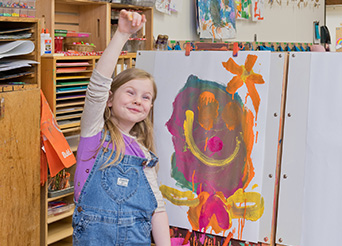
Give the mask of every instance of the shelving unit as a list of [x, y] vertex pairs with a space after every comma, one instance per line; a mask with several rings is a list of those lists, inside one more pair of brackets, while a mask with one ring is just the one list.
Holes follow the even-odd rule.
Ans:
[[[0, 39], [0, 44], [3, 43], [12, 42], [20, 40], [33, 42], [35, 48], [32, 52], [24, 55], [16, 56], [15, 58], [26, 60], [32, 60], [38, 62], [38, 64], [33, 64], [28, 68], [10, 70], [14, 72], [11, 77], [5, 78], [5, 75], [2, 75], [0, 81], [0, 92], [4, 92], [17, 90], [32, 89], [40, 87], [40, 52], [39, 54], [40, 46], [39, 38], [40, 32], [40, 26], [39, 19], [33, 18], [6, 17], [0, 17], [0, 22], [1, 24], [0, 31], [5, 32], [21, 29], [24, 29], [26, 33], [30, 34], [30, 37], [25, 38], [11, 37], [5, 37]], [[24, 83], [20, 85], [15, 85], [9, 83], [13, 82], [17, 82], [20, 81]], [[9, 32], [8, 35], [15, 34], [19, 34], [19, 32]], [[3, 60], [12, 57], [4, 57]], [[18, 75], [13, 75], [16, 71]], [[7, 33], [2, 33], [3, 36]]]
[[[0, 87], [0, 136], [1, 141], [0, 148], [0, 159], [1, 167], [0, 178], [1, 182], [0, 189], [0, 209], [1, 213], [0, 226], [0, 245], [38, 245], [40, 232], [40, 118], [40, 64], [35, 64], [31, 67], [23, 69], [28, 73], [23, 76], [13, 76], [5, 78], [6, 73], [1, 74]], [[32, 41], [34, 45], [34, 49], [30, 54], [10, 57], [26, 60], [33, 60], [40, 63], [39, 48], [39, 33], [40, 27], [39, 20], [35, 18], [0, 17], [0, 30], [3, 32], [18, 29], [27, 29], [31, 37], [20, 39]], [[17, 37], [0, 38], [0, 44], [18, 40]], [[13, 69], [13, 74], [19, 73], [19, 70]], [[12, 82], [19, 82], [23, 83], [17, 85]]]
[[42, 58], [42, 68], [44, 72], [42, 74], [42, 89], [53, 112], [60, 128], [64, 134], [68, 135], [68, 132], [78, 131], [80, 126], [80, 118], [83, 110], [85, 94], [87, 86], [96, 62], [99, 57], [95, 56], [86, 56], [80, 57], [72, 56], [68, 57], [54, 56], [53, 55]]
[[[105, 2], [101, 1], [79, 0], [36, 0], [36, 16], [42, 20], [42, 28], [48, 28], [52, 39], [52, 55], [43, 55], [41, 61], [42, 73], [41, 77], [42, 81], [42, 89], [60, 128], [69, 143], [72, 150], [76, 152], [78, 143], [80, 131], [80, 119], [84, 104], [85, 90], [97, 61], [101, 57], [97, 56], [61, 56], [54, 53], [54, 30], [56, 29], [72, 31], [78, 33], [88, 33], [89, 37], [76, 38], [67, 37], [63, 39], [64, 44], [80, 41], [92, 43], [96, 46], [95, 51], [103, 51], [109, 43], [115, 27], [112, 13], [118, 12], [122, 9], [137, 11], [145, 15], [148, 21], [142, 30], [137, 34], [137, 38], [144, 38], [145, 45], [145, 49], [149, 50], [153, 49], [153, 8]], [[43, 210], [42, 221], [41, 246], [66, 245], [72, 245], [72, 230], [71, 226], [72, 218], [72, 211], [67, 212], [53, 218], [47, 218], [47, 204], [51, 200], [47, 198], [47, 189], [46, 186], [42, 196], [42, 204]], [[135, 63], [136, 53], [130, 53], [120, 56], [114, 75], [115, 75], [127, 68], [134, 67]], [[73, 199], [73, 192], [65, 197], [58, 199]], [[70, 172], [73, 173], [74, 166]]]
[[[74, 208], [74, 206], [68, 209], [68, 210], [56, 215], [47, 216], [47, 236], [48, 234], [47, 240], [47, 244], [49, 245], [72, 236], [73, 229], [72, 228], [71, 221]], [[56, 197], [47, 199], [47, 202], [60, 201], [62, 200], [72, 204], [73, 192], [69, 192], [69, 193]]]
[[[112, 10], [128, 9], [129, 10], [138, 11], [146, 16], [148, 22], [139, 34], [141, 38], [143, 35], [146, 39], [145, 49], [150, 51], [153, 47], [153, 7], [146, 7], [104, 2], [100, 1], [80, 0], [36, 0], [36, 16], [43, 19], [43, 27], [50, 30], [54, 48], [54, 30], [57, 29], [68, 30], [78, 32], [82, 32], [91, 34], [86, 38], [82, 38], [82, 41], [95, 44], [96, 48], [96, 51], [103, 51], [110, 41], [112, 33], [111, 28], [111, 14]], [[66, 38], [68, 43], [75, 41], [75, 38]]]

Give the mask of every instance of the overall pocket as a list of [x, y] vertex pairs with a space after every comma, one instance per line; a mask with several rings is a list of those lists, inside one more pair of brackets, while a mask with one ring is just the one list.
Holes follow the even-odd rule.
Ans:
[[134, 167], [126, 165], [118, 164], [118, 165], [105, 168], [102, 172], [101, 186], [106, 192], [115, 202], [119, 204], [124, 202], [134, 195], [137, 191], [139, 182], [139, 170]]
[[80, 214], [73, 216], [73, 223], [72, 221], [73, 229], [73, 238], [74, 242], [77, 242], [81, 237], [84, 232], [89, 224], [90, 220], [88, 219], [86, 219]]

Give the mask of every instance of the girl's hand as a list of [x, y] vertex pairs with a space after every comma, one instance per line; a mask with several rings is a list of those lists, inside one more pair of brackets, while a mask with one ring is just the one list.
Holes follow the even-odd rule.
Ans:
[[141, 29], [146, 21], [146, 19], [145, 15], [140, 15], [139, 13], [135, 12], [130, 12], [126, 10], [122, 9], [120, 12], [119, 18], [118, 31], [120, 31], [122, 33], [132, 34], [136, 32]]

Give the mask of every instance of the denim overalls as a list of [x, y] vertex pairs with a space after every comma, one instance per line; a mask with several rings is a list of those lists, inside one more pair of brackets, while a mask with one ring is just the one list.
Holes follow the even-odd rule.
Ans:
[[109, 156], [112, 150], [102, 148], [97, 155], [95, 163], [83, 187], [82, 192], [77, 202], [73, 216], [73, 245], [86, 246], [84, 245], [105, 246], [109, 245], [122, 246], [151, 245], [151, 220], [152, 214], [157, 207], [157, 202], [143, 170], [144, 166], [152, 167], [157, 163], [157, 158], [151, 151], [152, 160], [147, 163], [147, 159], [129, 155], [125, 155], [120, 163], [106, 168], [101, 168], [101, 166]]

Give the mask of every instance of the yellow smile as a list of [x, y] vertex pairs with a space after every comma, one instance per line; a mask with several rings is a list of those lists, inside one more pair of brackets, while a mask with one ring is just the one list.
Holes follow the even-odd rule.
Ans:
[[184, 129], [184, 133], [186, 142], [189, 148], [193, 155], [197, 158], [203, 163], [208, 166], [214, 166], [218, 167], [227, 165], [228, 164], [233, 161], [239, 151], [241, 142], [237, 136], [236, 139], [236, 146], [233, 152], [228, 158], [220, 160], [215, 159], [208, 157], [200, 151], [195, 142], [192, 135], [193, 129], [194, 114], [192, 110], [187, 110], [186, 113], [186, 118], [183, 125]]

